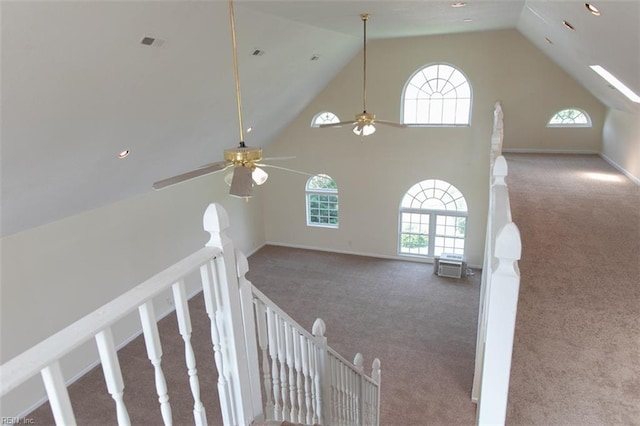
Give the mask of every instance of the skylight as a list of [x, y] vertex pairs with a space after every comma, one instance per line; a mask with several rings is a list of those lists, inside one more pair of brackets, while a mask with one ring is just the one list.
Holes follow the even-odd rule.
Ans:
[[604, 79], [618, 90], [634, 103], [640, 103], [640, 96], [634, 92], [622, 82], [613, 75], [608, 71], [599, 65], [591, 65], [590, 68], [597, 73]]

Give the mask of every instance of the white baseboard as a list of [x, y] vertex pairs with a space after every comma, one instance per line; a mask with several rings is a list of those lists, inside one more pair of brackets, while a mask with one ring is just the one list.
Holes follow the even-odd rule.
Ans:
[[[386, 255], [376, 253], [358, 252], [356, 251], [340, 250], [320, 247], [300, 245], [278, 242], [269, 241], [264, 244], [269, 245], [308, 250], [313, 250], [332, 253], [346, 254], [350, 255], [363, 256], [383, 259], [405, 261], [420, 263], [433, 264], [433, 259], [414, 256]], [[468, 265], [468, 268], [477, 269], [481, 269], [481, 265]]]
[[613, 167], [622, 173], [638, 186], [640, 186], [640, 178], [635, 176], [632, 174], [627, 170], [625, 168], [618, 164], [609, 157], [602, 153], [599, 153], [600, 157]]
[[520, 153], [543, 154], [570, 154], [597, 155], [601, 152], [594, 150], [565, 150], [543, 149], [517, 148], [503, 148], [502, 151], [504, 153]]

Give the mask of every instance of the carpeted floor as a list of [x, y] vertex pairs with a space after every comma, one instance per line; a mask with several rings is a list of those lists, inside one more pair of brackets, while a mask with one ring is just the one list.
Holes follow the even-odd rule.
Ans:
[[507, 425], [640, 425], [640, 188], [596, 155], [552, 155], [508, 154], [510, 195], [514, 221], [520, 228], [523, 250], [520, 264], [521, 282], [511, 377]]
[[[596, 156], [508, 154], [509, 182], [514, 222], [519, 226], [524, 247], [520, 268], [522, 274], [507, 418], [508, 425], [640, 425], [640, 189]], [[250, 257], [250, 280], [308, 330], [317, 316], [325, 319], [329, 344], [349, 359], [361, 351], [368, 367], [375, 356], [382, 360], [382, 399], [381, 422], [382, 426], [467, 425], [475, 424], [475, 405], [470, 402], [480, 273], [461, 281], [434, 277], [431, 265], [268, 246]], [[152, 372], [141, 338], [119, 351], [126, 383], [125, 396], [133, 425], [161, 425]], [[191, 403], [181, 341], [173, 314], [160, 322], [164, 353], [163, 362], [176, 424], [192, 424]], [[99, 367], [69, 388], [79, 425], [115, 424], [114, 404], [107, 392]], [[208, 324], [200, 295], [190, 302], [194, 327], [193, 337], [202, 392], [210, 424], [222, 424], [216, 409], [215, 381]], [[28, 416], [37, 424], [53, 424], [47, 404]]]
[[[421, 425], [469, 425], [474, 423], [475, 405], [469, 400], [473, 372], [480, 274], [460, 280], [436, 277], [431, 264], [379, 259], [357, 256], [271, 246], [265, 246], [249, 259], [251, 271], [248, 276], [253, 283], [309, 331], [317, 316], [326, 322], [328, 343], [349, 360], [361, 351], [368, 370], [376, 356], [382, 364], [382, 391], [381, 424], [402, 426]], [[118, 352], [125, 382], [125, 400], [133, 425], [162, 425], [153, 380], [153, 370], [147, 358], [142, 338], [138, 338]], [[167, 380], [175, 425], [192, 424], [192, 402], [187, 380], [182, 341], [177, 331], [175, 316], [171, 314], [159, 323], [164, 353], [162, 364]], [[99, 366], [69, 388], [78, 423], [82, 425], [116, 424], [114, 404], [107, 392]], [[200, 294], [190, 302], [194, 332], [192, 338], [195, 348], [203, 400], [210, 424], [222, 424], [215, 404], [217, 376], [212, 366], [212, 351], [203, 300]], [[36, 425], [53, 424], [49, 406], [46, 404], [28, 416]]]

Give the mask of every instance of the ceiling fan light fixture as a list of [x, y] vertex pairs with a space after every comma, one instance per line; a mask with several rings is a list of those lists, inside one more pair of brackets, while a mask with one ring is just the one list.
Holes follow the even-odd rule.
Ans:
[[374, 133], [375, 133], [376, 129], [374, 125], [372, 124], [357, 124], [354, 128], [353, 130], [354, 134], [361, 136], [368, 136]]
[[259, 167], [255, 167], [253, 171], [252, 172], [252, 179], [256, 185], [260, 185], [264, 184], [267, 181], [268, 177], [268, 173]]

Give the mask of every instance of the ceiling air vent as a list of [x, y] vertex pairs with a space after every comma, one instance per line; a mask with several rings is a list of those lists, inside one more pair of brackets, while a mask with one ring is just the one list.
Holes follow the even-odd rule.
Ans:
[[252, 53], [253, 56], [260, 56], [264, 55], [265, 51], [259, 49], [255, 49]]
[[157, 47], [161, 47], [165, 42], [166, 41], [160, 39], [148, 36], [144, 36], [140, 42], [140, 44], [148, 46]]

